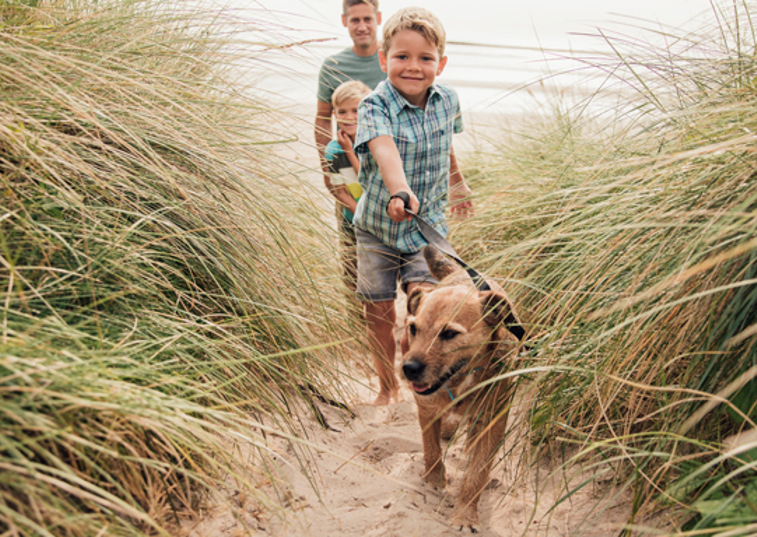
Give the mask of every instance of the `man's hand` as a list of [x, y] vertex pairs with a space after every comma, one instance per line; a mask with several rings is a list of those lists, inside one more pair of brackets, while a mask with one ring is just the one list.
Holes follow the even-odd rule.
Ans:
[[[405, 212], [405, 205], [402, 199], [398, 198], [395, 198], [390, 200], [387, 206], [387, 212], [392, 221], [399, 223], [405, 220], [411, 220], [413, 216]], [[409, 195], [409, 198], [408, 208], [412, 210], [415, 214], [419, 211], [420, 204], [415, 194], [410, 191], [402, 191]]]
[[461, 182], [450, 187], [450, 212], [452, 217], [468, 218], [474, 214], [473, 204], [471, 198], [472, 192], [465, 182]]

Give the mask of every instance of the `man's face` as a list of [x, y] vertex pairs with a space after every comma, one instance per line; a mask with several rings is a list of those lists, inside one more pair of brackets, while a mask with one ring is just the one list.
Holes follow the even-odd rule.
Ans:
[[376, 45], [377, 41], [377, 33], [378, 27], [381, 22], [381, 13], [374, 10], [374, 7], [369, 4], [358, 4], [348, 8], [346, 15], [342, 14], [342, 20], [343, 24], [348, 30], [350, 36], [355, 46], [362, 49], [368, 49]]

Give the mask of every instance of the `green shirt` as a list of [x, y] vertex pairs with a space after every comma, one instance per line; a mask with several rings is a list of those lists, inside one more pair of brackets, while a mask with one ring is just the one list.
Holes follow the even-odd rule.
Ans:
[[333, 92], [341, 83], [350, 80], [359, 80], [365, 83], [369, 88], [374, 89], [380, 82], [386, 78], [386, 74], [381, 69], [378, 58], [378, 53], [366, 57], [357, 55], [350, 47], [340, 52], [326, 58], [323, 63], [319, 72], [317, 96], [318, 100], [330, 103]]

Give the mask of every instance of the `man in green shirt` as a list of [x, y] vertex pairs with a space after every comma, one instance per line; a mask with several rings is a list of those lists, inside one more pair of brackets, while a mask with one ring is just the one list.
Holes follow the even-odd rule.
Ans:
[[382, 71], [378, 58], [379, 43], [378, 38], [378, 27], [381, 22], [381, 13], [378, 6], [378, 0], [343, 0], [342, 24], [346, 27], [353, 42], [353, 46], [325, 59], [321, 67], [318, 80], [317, 103], [317, 111], [315, 121], [315, 140], [324, 176], [324, 182], [329, 191], [333, 191], [328, 172], [328, 166], [324, 157], [325, 148], [334, 136], [332, 120], [333, 111], [331, 101], [332, 93], [343, 82], [350, 80], [358, 80], [364, 82], [369, 88], [374, 89], [378, 83], [386, 78], [386, 73]]

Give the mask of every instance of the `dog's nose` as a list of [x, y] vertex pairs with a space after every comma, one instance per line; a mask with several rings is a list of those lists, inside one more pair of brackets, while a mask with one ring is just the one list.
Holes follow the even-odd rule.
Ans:
[[403, 364], [402, 369], [404, 374], [407, 379], [411, 381], [416, 380], [421, 376], [426, 366], [421, 362], [416, 359], [410, 359]]

